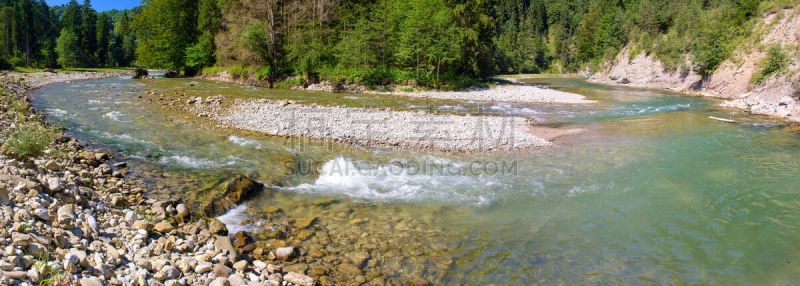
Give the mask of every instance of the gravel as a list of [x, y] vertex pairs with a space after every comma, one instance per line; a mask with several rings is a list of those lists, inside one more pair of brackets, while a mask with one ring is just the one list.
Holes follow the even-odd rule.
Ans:
[[578, 94], [565, 92], [537, 86], [524, 84], [508, 84], [484, 89], [474, 89], [463, 91], [454, 91], [450, 92], [436, 91], [414, 92], [382, 92], [370, 91], [367, 93], [411, 97], [464, 100], [479, 101], [507, 102], [524, 103], [554, 103], [583, 104], [597, 102], [592, 100], [586, 100], [584, 96]]
[[443, 151], [486, 151], [497, 150], [506, 151], [551, 146], [550, 142], [529, 132], [531, 124], [527, 119], [515, 117], [441, 115], [428, 114], [423, 112], [393, 111], [386, 109], [372, 109], [341, 107], [326, 107], [314, 105], [300, 105], [287, 101], [249, 100], [239, 100], [229, 110], [219, 112], [215, 117], [219, 122], [234, 128], [282, 136], [299, 136], [322, 139], [331, 139], [341, 142], [366, 146], [384, 146]]

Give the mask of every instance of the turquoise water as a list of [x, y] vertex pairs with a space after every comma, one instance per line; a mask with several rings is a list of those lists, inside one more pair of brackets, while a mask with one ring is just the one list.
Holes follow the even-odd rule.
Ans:
[[[118, 151], [134, 171], [158, 173], [185, 183], [183, 188], [163, 187], [174, 196], [186, 196], [236, 173], [244, 173], [265, 181], [280, 180], [283, 186], [274, 186], [277, 195], [257, 198], [237, 218], [258, 218], [258, 210], [276, 204], [295, 217], [321, 212], [307, 204], [323, 196], [340, 199], [319, 220], [330, 229], [385, 239], [389, 245], [369, 251], [374, 260], [397, 280], [420, 276], [434, 283], [519, 284], [660, 284], [787, 285], [800, 284], [800, 248], [795, 246], [800, 235], [800, 135], [783, 132], [778, 122], [716, 107], [716, 101], [651, 90], [601, 86], [574, 79], [536, 79], [536, 83], [583, 94], [599, 103], [586, 105], [554, 104], [511, 104], [408, 99], [395, 97], [277, 91], [202, 81], [178, 80], [135, 81], [119, 78], [56, 85], [32, 92], [33, 105], [85, 143]], [[217, 95], [294, 100], [301, 102], [444, 112], [525, 116], [547, 126], [586, 128], [581, 135], [558, 139], [558, 148], [511, 154], [451, 154], [363, 148], [313, 141], [291, 142], [286, 139], [206, 130], [186, 120], [145, 107], [140, 96], [150, 90], [185, 93], [189, 96]], [[741, 120], [742, 124], [728, 124], [707, 119], [710, 115]], [[361, 217], [371, 222], [359, 226], [347, 222]], [[421, 165], [446, 166], [448, 172], [434, 167], [422, 170]], [[411, 251], [406, 245], [419, 245], [420, 251]], [[301, 172], [305, 166], [314, 172]]]

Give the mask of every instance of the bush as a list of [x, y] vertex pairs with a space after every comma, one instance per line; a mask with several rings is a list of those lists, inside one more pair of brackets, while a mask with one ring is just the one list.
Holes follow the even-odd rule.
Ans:
[[259, 81], [266, 80], [264, 79], [269, 79], [271, 72], [271, 68], [268, 66], [264, 67], [262, 67], [257, 69], [256, 72], [256, 79]]
[[52, 143], [58, 133], [58, 131], [54, 128], [45, 126], [37, 122], [24, 122], [6, 138], [4, 144], [6, 152], [20, 159], [34, 157], [42, 154], [45, 149]]
[[248, 67], [240, 66], [233, 66], [235, 67], [231, 67], [229, 71], [232, 76], [236, 78], [246, 78], [246, 77], [249, 73], [249, 69]]
[[0, 70], [8, 70], [13, 69], [13, 67], [9, 61], [4, 57], [0, 57]]
[[766, 57], [760, 62], [758, 72], [754, 74], [751, 80], [753, 83], [758, 84], [764, 82], [768, 78], [773, 75], [781, 72], [786, 69], [788, 61], [788, 56], [786, 53], [780, 46], [776, 45], [769, 48]]

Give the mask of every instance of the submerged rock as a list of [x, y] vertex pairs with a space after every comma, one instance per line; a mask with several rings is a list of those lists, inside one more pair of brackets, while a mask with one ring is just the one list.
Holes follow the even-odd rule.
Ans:
[[136, 69], [134, 72], [133, 79], [140, 79], [147, 78], [148, 74], [148, 73], [147, 69], [141, 68], [136, 68]]
[[228, 182], [223, 192], [217, 194], [212, 197], [205, 200], [205, 204], [203, 207], [204, 212], [208, 215], [214, 216], [222, 214], [234, 206], [254, 196], [264, 189], [264, 185], [251, 179], [241, 175], [238, 175]]

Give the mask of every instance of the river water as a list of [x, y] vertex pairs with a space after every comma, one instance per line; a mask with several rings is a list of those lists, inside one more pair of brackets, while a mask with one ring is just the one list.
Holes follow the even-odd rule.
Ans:
[[[550, 284], [800, 284], [800, 269], [800, 136], [782, 131], [782, 123], [717, 107], [717, 101], [652, 90], [603, 86], [566, 78], [539, 78], [531, 81], [596, 99], [596, 104], [512, 104], [413, 99], [388, 96], [314, 93], [264, 89], [189, 79], [163, 79], [147, 81], [114, 78], [55, 85], [31, 92], [33, 105], [84, 143], [116, 151], [135, 173], [154, 174], [174, 184], [163, 184], [142, 174], [145, 183], [153, 183], [151, 192], [176, 197], [195, 197], [240, 172], [271, 184], [272, 194], [258, 197], [224, 217], [232, 228], [252, 230], [260, 225], [236, 225], [242, 219], [258, 220], [268, 206], [278, 206], [290, 217], [316, 216], [324, 232], [307, 243], [326, 243], [343, 249], [369, 251], [371, 267], [391, 281], [402, 283], [419, 277], [433, 283]], [[300, 104], [341, 105], [448, 113], [526, 116], [546, 126], [584, 128], [586, 133], [558, 140], [556, 148], [506, 154], [455, 154], [346, 146], [327, 142], [222, 132], [195, 125], [193, 121], [144, 104], [141, 95], [153, 90], [197, 96], [221, 96], [296, 100]], [[740, 120], [741, 124], [729, 124], [707, 119], [709, 115]], [[326, 198], [333, 204], [311, 204]], [[332, 255], [341, 251], [327, 248]]]

